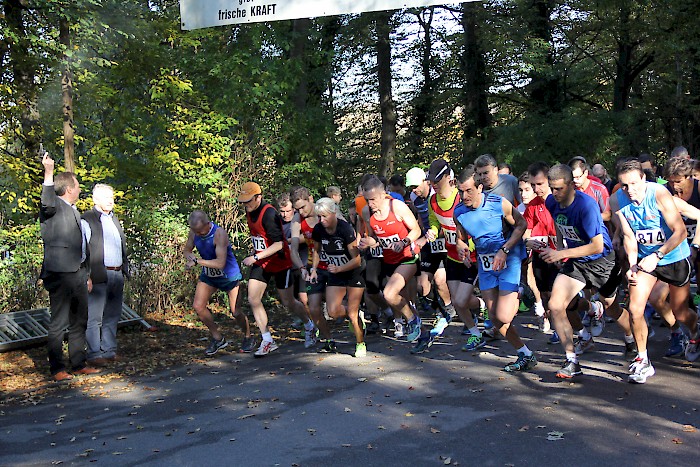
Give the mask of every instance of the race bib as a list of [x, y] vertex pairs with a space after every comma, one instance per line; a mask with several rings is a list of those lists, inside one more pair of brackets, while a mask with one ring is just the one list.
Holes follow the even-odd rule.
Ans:
[[374, 247], [370, 247], [369, 249], [369, 253], [371, 257], [378, 258], [382, 258], [383, 256], [383, 249], [381, 245], [377, 245]]
[[661, 245], [665, 243], [666, 239], [665, 235], [662, 229], [650, 229], [646, 230], [636, 230], [635, 235], [637, 242], [641, 245], [647, 245], [652, 246]]
[[321, 249], [318, 253], [319, 253], [319, 259], [322, 263], [323, 262], [330, 264], [329, 261], [329, 257], [324, 250]]
[[395, 234], [388, 237], [379, 237], [379, 242], [381, 247], [385, 249], [389, 249], [393, 243], [400, 241], [400, 240], [399, 236]]
[[268, 247], [267, 246], [265, 238], [261, 237], [251, 237], [252, 239], [253, 247], [254, 251], [259, 252], [264, 250]]
[[349, 262], [349, 258], [345, 255], [326, 255], [326, 260], [329, 265], [339, 266], [343, 266]]
[[458, 232], [449, 230], [443, 229], [445, 241], [449, 244], [454, 245], [456, 245], [457, 241], [457, 233]]
[[447, 252], [445, 238], [439, 238], [434, 241], [430, 243], [430, 252], [433, 253], [443, 253]]
[[205, 267], [203, 267], [203, 271], [206, 276], [213, 278], [222, 277], [224, 276], [224, 272], [220, 269]]
[[485, 254], [483, 255], [479, 255], [479, 260], [484, 271], [491, 271], [493, 268], [493, 262], [496, 255], [494, 254]]
[[582, 240], [576, 232], [574, 227], [565, 225], [557, 224], [562, 233], [563, 239], [570, 240], [576, 242], [582, 242]]

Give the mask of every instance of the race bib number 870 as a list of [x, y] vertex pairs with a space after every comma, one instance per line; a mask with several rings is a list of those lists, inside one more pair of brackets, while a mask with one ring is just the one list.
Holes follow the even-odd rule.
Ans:
[[491, 271], [493, 268], [493, 263], [495, 256], [495, 254], [486, 254], [482, 255], [479, 255], [479, 260], [483, 270], [486, 271]]

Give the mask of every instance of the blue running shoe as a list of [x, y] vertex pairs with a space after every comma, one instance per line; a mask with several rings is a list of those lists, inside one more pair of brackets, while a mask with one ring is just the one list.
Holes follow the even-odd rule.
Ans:
[[408, 342], [414, 342], [420, 337], [421, 333], [421, 327], [422, 323], [420, 318], [416, 315], [413, 320], [409, 322], [407, 326], [408, 332], [406, 337]]
[[471, 335], [468, 339], [466, 344], [462, 347], [462, 351], [472, 351], [476, 350], [485, 346], [486, 344], [485, 340], [483, 336], [479, 336]]
[[687, 343], [687, 339], [683, 332], [679, 332], [677, 333], [671, 333], [670, 340], [670, 344], [665, 356], [668, 357], [682, 356], [684, 354]]
[[560, 338], [555, 330], [552, 335], [548, 340], [548, 344], [557, 344], [561, 342]]
[[462, 330], [461, 335], [465, 336], [469, 336], [471, 335], [471, 331], [470, 330], [467, 326], [468, 325], [464, 325]]
[[490, 319], [486, 319], [484, 322], [484, 330], [488, 330], [493, 328], [493, 325], [491, 320]]
[[430, 332], [431, 337], [441, 336], [447, 327], [449, 323], [448, 320], [440, 315], [435, 324], [433, 328]]

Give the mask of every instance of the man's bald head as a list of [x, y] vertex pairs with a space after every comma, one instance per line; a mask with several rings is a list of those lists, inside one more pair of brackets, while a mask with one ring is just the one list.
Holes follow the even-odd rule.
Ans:
[[592, 168], [592, 174], [596, 177], [602, 180], [606, 177], [607, 173], [606, 169], [605, 168], [602, 164], [595, 164]]

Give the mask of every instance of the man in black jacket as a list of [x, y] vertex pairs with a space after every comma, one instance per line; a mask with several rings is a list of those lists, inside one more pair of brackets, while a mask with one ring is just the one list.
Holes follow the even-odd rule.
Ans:
[[97, 184], [93, 189], [94, 208], [83, 214], [83, 226], [90, 253], [90, 279], [92, 287], [88, 297], [88, 316], [86, 337], [88, 349], [88, 364], [96, 366], [103, 366], [112, 361], [117, 360], [117, 343], [116, 334], [122, 308], [124, 280], [129, 277], [127, 252], [123, 228], [114, 213], [114, 191], [111, 186], [104, 184]]
[[54, 179], [54, 161], [47, 153], [43, 155], [42, 163], [45, 169], [40, 208], [41, 233], [44, 243], [44, 255], [41, 276], [50, 298], [51, 318], [48, 333], [48, 356], [51, 374], [56, 381], [68, 380], [73, 378], [64, 365], [62, 348], [64, 331], [68, 326], [70, 367], [73, 374], [94, 374], [100, 370], [86, 366], [85, 335], [87, 318], [88, 284], [89, 267], [87, 263], [88, 251], [81, 227], [80, 216], [74, 204], [79, 199], [80, 187], [76, 176], [70, 172], [59, 173]]

